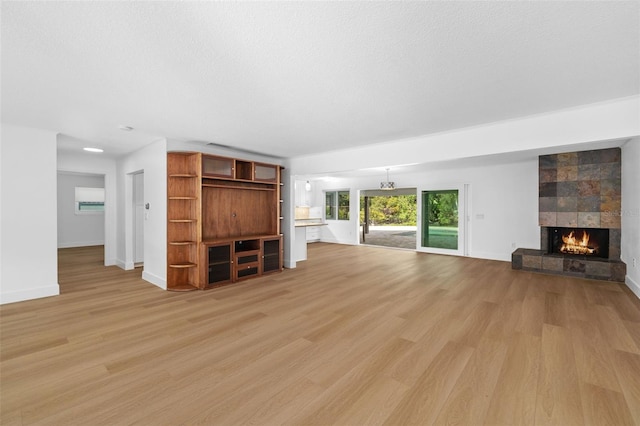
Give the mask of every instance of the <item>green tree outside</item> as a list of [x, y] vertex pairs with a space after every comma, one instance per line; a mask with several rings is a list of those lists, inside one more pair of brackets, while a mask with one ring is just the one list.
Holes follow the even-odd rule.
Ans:
[[[416, 226], [417, 210], [417, 197], [414, 195], [400, 195], [398, 196], [379, 196], [369, 197], [370, 202], [369, 217], [371, 225], [408, 226]], [[360, 204], [360, 221], [364, 223], [364, 197], [361, 197]]]
[[458, 227], [458, 196], [457, 191], [453, 192], [435, 192], [431, 193], [428, 199], [428, 215], [429, 225], [442, 226], [447, 226]]

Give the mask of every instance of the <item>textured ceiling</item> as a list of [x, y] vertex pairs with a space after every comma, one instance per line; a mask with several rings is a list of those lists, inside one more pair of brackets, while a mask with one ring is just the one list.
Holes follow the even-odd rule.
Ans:
[[[640, 58], [639, 2], [36, 2], [2, 2], [2, 122], [53, 130], [65, 134], [64, 149], [89, 141], [116, 155], [131, 151], [162, 137], [211, 142], [283, 157], [289, 157], [427, 134], [639, 94]], [[135, 127], [131, 133], [117, 130], [118, 124]]]

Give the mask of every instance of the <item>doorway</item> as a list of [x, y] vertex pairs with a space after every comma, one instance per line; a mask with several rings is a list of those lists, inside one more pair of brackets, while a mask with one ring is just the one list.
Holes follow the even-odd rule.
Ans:
[[58, 283], [60, 287], [60, 293], [67, 293], [70, 289], [70, 284], [75, 274], [65, 275], [66, 260], [73, 258], [74, 264], [84, 267], [91, 265], [105, 265], [106, 249], [106, 221], [105, 184], [106, 178], [104, 174], [77, 172], [57, 170], [57, 237], [58, 259]]
[[145, 218], [144, 193], [144, 172], [139, 172], [132, 175], [132, 196], [133, 218], [133, 257], [134, 267], [139, 267], [143, 266], [144, 260], [144, 222]]
[[391, 191], [373, 190], [360, 191], [360, 221], [361, 225], [360, 244], [416, 250], [417, 222], [417, 197], [415, 188], [404, 188]]

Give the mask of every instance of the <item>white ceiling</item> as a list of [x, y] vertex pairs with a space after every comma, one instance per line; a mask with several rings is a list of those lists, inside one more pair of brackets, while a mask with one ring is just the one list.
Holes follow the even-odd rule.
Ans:
[[[64, 135], [59, 149], [74, 149], [89, 142], [117, 156], [161, 138], [206, 141], [282, 157], [290, 157], [427, 134], [640, 94], [640, 2], [105, 2], [2, 2], [2, 122], [58, 131]], [[117, 125], [130, 125], [136, 130], [123, 133]]]

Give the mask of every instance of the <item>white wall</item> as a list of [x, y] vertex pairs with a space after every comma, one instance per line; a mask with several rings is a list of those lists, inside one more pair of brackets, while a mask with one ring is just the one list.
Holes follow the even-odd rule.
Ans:
[[77, 153], [59, 151], [57, 154], [57, 168], [59, 172], [66, 172], [104, 175], [105, 199], [104, 228], [104, 262], [105, 266], [116, 265], [116, 247], [117, 225], [116, 218], [118, 210], [116, 192], [116, 160], [106, 156], [94, 153], [79, 152]]
[[[470, 219], [468, 231], [469, 243], [468, 249], [470, 257], [510, 261], [514, 247], [539, 248], [540, 240], [538, 221], [538, 164], [536, 159], [508, 164], [495, 164], [484, 166], [461, 168], [443, 168], [410, 174], [394, 175], [393, 178], [399, 188], [421, 187], [426, 189], [430, 186], [438, 188], [448, 185], [452, 187], [470, 184], [469, 213]], [[322, 228], [321, 235], [322, 241], [352, 244], [358, 244], [359, 239], [357, 190], [377, 189], [380, 179], [372, 178], [334, 180], [330, 182], [318, 183], [319, 192], [314, 192], [316, 202], [320, 201], [322, 190], [334, 190], [351, 188], [351, 212], [349, 221], [327, 221], [328, 225]]]
[[56, 145], [56, 133], [2, 124], [0, 150], [0, 303], [8, 303], [60, 294], [57, 276]]
[[640, 298], [640, 138], [635, 138], [622, 146], [622, 192], [621, 231], [621, 258], [627, 265], [626, 285]]
[[98, 175], [79, 174], [64, 172], [58, 172], [57, 187], [57, 218], [58, 248], [104, 245], [105, 227], [105, 219], [104, 212], [85, 214], [76, 214], [75, 201], [75, 187], [104, 188], [104, 176]]
[[166, 169], [166, 161], [167, 143], [164, 139], [153, 143], [118, 160], [117, 165], [117, 203], [118, 207], [117, 218], [117, 257], [116, 264], [125, 269], [133, 269], [135, 261], [133, 223], [134, 219], [133, 186], [133, 174], [144, 171], [144, 202], [149, 203], [150, 207], [144, 221], [144, 263], [142, 278], [166, 290]]

